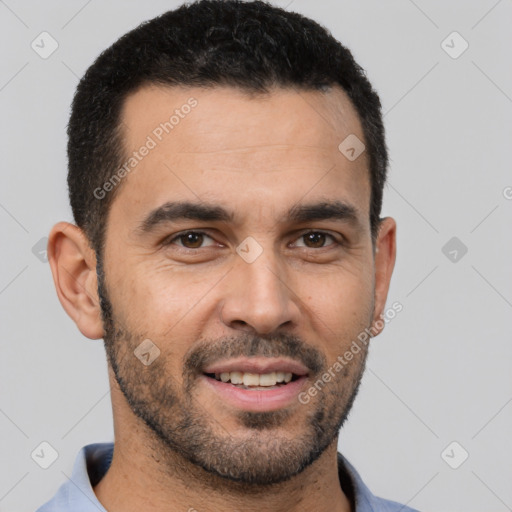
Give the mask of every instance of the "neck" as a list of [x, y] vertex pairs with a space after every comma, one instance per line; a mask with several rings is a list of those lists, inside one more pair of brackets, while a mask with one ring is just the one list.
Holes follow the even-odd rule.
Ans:
[[291, 512], [308, 511], [351, 512], [350, 504], [340, 485], [337, 462], [337, 442], [333, 443], [312, 465], [288, 481], [267, 486], [251, 486], [237, 482], [233, 482], [209, 473], [185, 460], [173, 452], [162, 456], [163, 450], [148, 449], [148, 444], [134, 442], [133, 437], [129, 444], [116, 440], [112, 464], [103, 479], [94, 487], [94, 491], [101, 504], [110, 512], [133, 512], [143, 510], [150, 512], [164, 512], [175, 510], [210, 512], [221, 510], [228, 512], [244, 511], [273, 512], [281, 511]]

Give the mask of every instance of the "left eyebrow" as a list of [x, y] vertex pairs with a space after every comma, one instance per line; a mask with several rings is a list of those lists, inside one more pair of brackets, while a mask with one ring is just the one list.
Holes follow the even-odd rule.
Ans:
[[[139, 225], [137, 231], [144, 233], [148, 233], [163, 223], [174, 222], [185, 219], [203, 222], [234, 222], [235, 214], [218, 205], [203, 203], [194, 203], [186, 202], [167, 202], [153, 210], [149, 214]], [[326, 201], [307, 204], [298, 204], [291, 207], [285, 216], [283, 222], [301, 223], [325, 220], [340, 220], [355, 225], [360, 225], [357, 208], [353, 205], [346, 202], [336, 201]]]
[[355, 224], [359, 224], [358, 212], [357, 208], [349, 203], [337, 200], [335, 201], [327, 201], [308, 204], [302, 204], [293, 206], [288, 212], [286, 220], [298, 223], [326, 220], [340, 220]]

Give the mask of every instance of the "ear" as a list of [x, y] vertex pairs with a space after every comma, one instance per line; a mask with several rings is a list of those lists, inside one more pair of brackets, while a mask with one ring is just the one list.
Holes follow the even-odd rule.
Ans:
[[48, 257], [58, 297], [64, 309], [76, 324], [81, 333], [88, 338], [93, 339], [102, 338], [104, 333], [97, 290], [96, 255], [83, 231], [72, 223], [60, 222], [53, 227], [49, 235], [48, 248]]
[[384, 328], [385, 322], [382, 320], [391, 278], [394, 267], [396, 255], [396, 223], [392, 217], [387, 217], [380, 220], [379, 230], [375, 246], [374, 262], [375, 272], [375, 297], [374, 314], [372, 322], [371, 332], [376, 336], [381, 333]]

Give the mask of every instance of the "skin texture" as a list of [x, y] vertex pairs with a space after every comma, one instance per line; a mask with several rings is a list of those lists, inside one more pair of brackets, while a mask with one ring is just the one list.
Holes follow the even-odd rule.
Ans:
[[[212, 511], [350, 511], [350, 505], [339, 484], [336, 458], [338, 431], [350, 411], [364, 368], [368, 349], [364, 347], [307, 405], [296, 400], [275, 411], [250, 412], [227, 403], [205, 383], [201, 363], [237, 356], [280, 357], [301, 362], [310, 370], [303, 389], [307, 390], [383, 312], [395, 260], [396, 226], [393, 218], [382, 219], [374, 252], [371, 241], [369, 218], [370, 185], [366, 153], [350, 162], [337, 147], [351, 133], [364, 140], [358, 116], [344, 92], [336, 87], [327, 92], [277, 89], [266, 95], [251, 96], [231, 88], [198, 89], [145, 86], [127, 98], [123, 114], [127, 155], [143, 145], [156, 127], [193, 96], [198, 103], [119, 184], [108, 218], [100, 284], [103, 317], [98, 294], [97, 259], [81, 229], [64, 221], [53, 227], [49, 241], [49, 258], [59, 299], [82, 333], [90, 339], [104, 338], [108, 359], [116, 444], [112, 466], [94, 491], [108, 512], [183, 510]], [[234, 214], [233, 221], [182, 220], [160, 224], [148, 233], [139, 228], [149, 213], [170, 200], [220, 205]], [[286, 213], [293, 205], [338, 200], [348, 203], [357, 211], [355, 221], [332, 219], [299, 223], [284, 220]], [[159, 348], [161, 354], [147, 367], [133, 353], [146, 338]], [[249, 264], [235, 250], [250, 235], [263, 250], [256, 260]], [[203, 238], [175, 238], [187, 230], [204, 233]], [[318, 234], [311, 241], [305, 234], [312, 231]]]

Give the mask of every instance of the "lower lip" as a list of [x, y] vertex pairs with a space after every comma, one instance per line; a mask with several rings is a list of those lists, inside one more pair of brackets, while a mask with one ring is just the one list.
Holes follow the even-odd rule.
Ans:
[[301, 376], [297, 380], [289, 382], [288, 384], [267, 390], [254, 390], [246, 389], [202, 375], [200, 378], [215, 392], [225, 401], [237, 408], [249, 411], [272, 411], [284, 408], [290, 405], [294, 402], [298, 402], [298, 396], [307, 378], [306, 376]]

